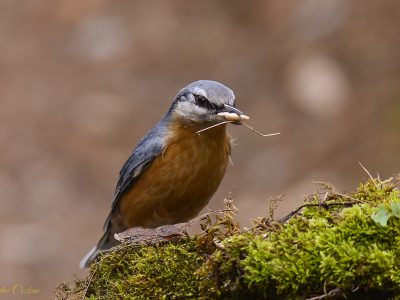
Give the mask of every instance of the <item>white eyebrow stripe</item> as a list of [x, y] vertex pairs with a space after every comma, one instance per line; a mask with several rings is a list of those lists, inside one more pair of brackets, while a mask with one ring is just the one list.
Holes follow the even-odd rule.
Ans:
[[207, 94], [206, 94], [205, 90], [199, 87], [197, 87], [193, 89], [193, 92], [196, 94], [203, 96], [207, 98]]

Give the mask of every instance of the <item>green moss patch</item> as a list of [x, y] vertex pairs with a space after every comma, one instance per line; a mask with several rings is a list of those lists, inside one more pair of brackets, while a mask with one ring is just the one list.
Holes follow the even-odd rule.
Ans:
[[[257, 219], [253, 228], [241, 231], [233, 221], [232, 214], [208, 216], [203, 220], [203, 232], [197, 236], [153, 245], [126, 245], [102, 257], [100, 261], [92, 265], [87, 278], [68, 284], [61, 284], [57, 289], [57, 299], [76, 299], [85, 295], [87, 299], [305, 299], [309, 298], [320, 299], [337, 298], [358, 299], [395, 298], [400, 296], [400, 194], [396, 180], [381, 181], [371, 180], [360, 185], [354, 194], [339, 194], [331, 186], [325, 185], [323, 191], [309, 197], [303, 207], [280, 221], [272, 220], [271, 216]], [[231, 211], [231, 202], [227, 211]]]

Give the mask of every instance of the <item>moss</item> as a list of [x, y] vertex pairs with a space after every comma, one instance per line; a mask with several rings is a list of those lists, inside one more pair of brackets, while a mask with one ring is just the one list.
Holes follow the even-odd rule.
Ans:
[[400, 193], [394, 180], [381, 181], [372, 180], [360, 185], [355, 193], [349, 195], [339, 194], [329, 186], [327, 191], [310, 196], [302, 209], [295, 211], [282, 221], [275, 221], [268, 217], [260, 218], [252, 229], [240, 232], [231, 215], [227, 214], [212, 221], [209, 215], [203, 222], [204, 232], [197, 236], [183, 240], [148, 246], [130, 245], [103, 257], [100, 262], [93, 265], [87, 278], [58, 288], [58, 299], [71, 299], [75, 295], [83, 296], [85, 287], [91, 282], [85, 296], [89, 299], [249, 299], [302, 299], [320, 295], [353, 298], [400, 297]]
[[104, 256], [100, 263], [94, 266], [91, 272], [94, 275], [88, 293], [91, 299], [167, 299], [188, 298], [193, 297], [198, 294], [198, 290], [197, 285], [193, 284], [196, 280], [195, 271], [204, 263], [207, 258], [207, 253], [193, 241], [174, 242], [144, 247], [126, 247], [115, 254]]

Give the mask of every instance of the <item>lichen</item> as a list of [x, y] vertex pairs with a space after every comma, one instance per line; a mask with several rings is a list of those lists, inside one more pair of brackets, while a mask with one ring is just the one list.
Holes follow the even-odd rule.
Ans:
[[242, 230], [234, 223], [232, 215], [216, 216], [213, 221], [209, 215], [203, 222], [203, 232], [190, 238], [148, 246], [129, 245], [102, 257], [100, 261], [92, 265], [87, 278], [68, 285], [64, 284], [57, 289], [59, 299], [75, 299], [73, 296], [86, 294], [86, 299], [282, 299], [303, 299], [318, 296], [323, 297], [372, 298], [400, 298], [400, 196], [397, 180], [380, 181], [372, 179], [358, 187], [357, 192], [350, 194], [340, 194], [326, 184], [324, 191], [308, 197], [304, 206], [280, 221], [275, 221], [268, 217], [260, 218], [252, 229]]

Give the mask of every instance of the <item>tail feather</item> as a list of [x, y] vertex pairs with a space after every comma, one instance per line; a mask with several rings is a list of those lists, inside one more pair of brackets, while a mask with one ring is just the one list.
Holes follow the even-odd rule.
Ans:
[[91, 249], [84, 257], [80, 262], [79, 264], [80, 268], [87, 268], [93, 260], [95, 260], [103, 251], [111, 248], [119, 244], [119, 243], [114, 237], [114, 233], [109, 230], [104, 233], [104, 234], [96, 246]]
[[91, 261], [98, 256], [99, 252], [99, 249], [95, 246], [86, 254], [80, 262], [79, 265], [81, 269], [86, 268], [89, 266], [89, 262]]

